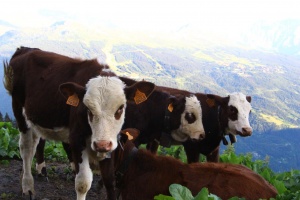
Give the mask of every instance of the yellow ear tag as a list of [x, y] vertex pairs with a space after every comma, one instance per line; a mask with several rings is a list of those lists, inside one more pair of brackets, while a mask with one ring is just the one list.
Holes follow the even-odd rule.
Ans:
[[133, 138], [133, 136], [128, 132], [126, 132], [127, 137], [128, 135], [128, 140], [132, 140]]
[[145, 93], [142, 92], [137, 89], [136, 93], [135, 94], [134, 100], [136, 104], [139, 104], [147, 100], [147, 98], [145, 94]]
[[171, 102], [168, 106], [169, 113], [170, 112], [174, 111], [173, 110], [173, 106]]
[[77, 107], [79, 103], [79, 99], [76, 93], [74, 93], [74, 94], [68, 97], [66, 104], [76, 107]]
[[207, 103], [209, 107], [211, 107], [215, 106], [215, 100], [213, 99], [208, 98], [206, 101], [206, 103]]

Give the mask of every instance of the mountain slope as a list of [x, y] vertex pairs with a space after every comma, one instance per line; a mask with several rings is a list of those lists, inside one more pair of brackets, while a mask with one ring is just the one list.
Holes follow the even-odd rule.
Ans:
[[[252, 96], [252, 103], [253, 109], [250, 119], [256, 135], [237, 144], [237, 150], [247, 149], [251, 152], [257, 152], [262, 157], [267, 154], [273, 155], [272, 149], [260, 151], [264, 146], [259, 144], [259, 149], [255, 150], [256, 146], [251, 144], [256, 144], [261, 134], [266, 140], [270, 139], [270, 144], [277, 145], [283, 144], [287, 141], [292, 139], [290, 134], [286, 134], [287, 138], [281, 141], [279, 137], [268, 137], [273, 131], [288, 130], [299, 128], [300, 120], [300, 84], [298, 80], [300, 75], [300, 60], [295, 51], [290, 51], [293, 55], [282, 54], [280, 50], [287, 52], [281, 47], [288, 41], [296, 41], [299, 25], [294, 25], [290, 34], [285, 29], [274, 38], [268, 41], [276, 41], [270, 50], [254, 49], [237, 45], [230, 45], [227, 41], [222, 44], [222, 40], [211, 42], [202, 37], [192, 38], [187, 32], [188, 26], [167, 35], [162, 35], [155, 33], [144, 34], [130, 31], [121, 31], [117, 29], [94, 28], [86, 27], [76, 23], [62, 21], [45, 28], [33, 29], [21, 29], [14, 27], [6, 27], [8, 30], [0, 36], [0, 49], [1, 59], [9, 59], [17, 47], [22, 46], [35, 47], [69, 56], [87, 59], [96, 58], [101, 62], [107, 63], [119, 75], [126, 76], [140, 80], [144, 79], [161, 85], [189, 90], [194, 92], [213, 93], [225, 96], [232, 92], [239, 91]], [[1, 104], [0, 112], [11, 114], [10, 98], [0, 83]], [[294, 151], [300, 149], [296, 144], [290, 143], [294, 148], [285, 149], [292, 160], [296, 158]], [[267, 37], [270, 33], [269, 29], [264, 30], [258, 28], [248, 35], [249, 39], [253, 33], [261, 31], [259, 38]], [[298, 42], [287, 43], [289, 48], [297, 48]], [[3, 69], [1, 61], [0, 66], [0, 76], [3, 77]], [[296, 138], [300, 138], [296, 133], [292, 131]], [[300, 164], [295, 161], [295, 165]]]

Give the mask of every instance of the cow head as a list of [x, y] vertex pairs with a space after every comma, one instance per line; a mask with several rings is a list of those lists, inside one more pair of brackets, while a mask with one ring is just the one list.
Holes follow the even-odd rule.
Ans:
[[86, 88], [75, 83], [65, 83], [60, 86], [60, 91], [68, 98], [67, 102], [71, 105], [76, 106], [82, 102], [86, 108], [86, 114], [88, 119], [88, 123], [91, 129], [91, 149], [98, 152], [108, 152], [114, 150], [117, 146], [117, 136], [124, 122], [126, 103], [141, 103], [147, 99], [154, 89], [155, 84], [143, 81], [137, 83], [129, 87], [125, 87], [124, 83], [116, 77], [104, 77], [98, 76], [98, 77], [90, 79], [86, 86]]
[[243, 136], [243, 137], [252, 135], [252, 128], [250, 125], [249, 120], [249, 116], [251, 109], [251, 96], [245, 96], [244, 94], [240, 93], [233, 93], [226, 97], [220, 97], [216, 95], [208, 95], [206, 96], [210, 99], [214, 99], [216, 103], [220, 105], [221, 107], [221, 111], [219, 118], [220, 122], [224, 127], [226, 131], [226, 133], [234, 135], [238, 135]]
[[189, 97], [185, 97], [184, 100], [179, 100], [171, 102], [169, 105], [178, 109], [180, 114], [179, 113], [180, 119], [180, 125], [178, 129], [171, 131], [171, 135], [175, 141], [183, 142], [189, 139], [197, 140], [201, 140], [204, 139], [205, 135], [204, 129], [202, 121], [202, 110], [200, 104], [200, 103], [194, 95]]

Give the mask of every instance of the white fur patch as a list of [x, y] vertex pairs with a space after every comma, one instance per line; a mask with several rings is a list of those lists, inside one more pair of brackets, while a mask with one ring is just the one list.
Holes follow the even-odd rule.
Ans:
[[69, 129], [64, 127], [56, 127], [52, 129], [45, 128], [35, 124], [27, 118], [25, 109], [23, 107], [23, 115], [25, 118], [28, 128], [32, 129], [36, 135], [37, 134], [40, 137], [52, 140], [58, 141], [62, 141], [66, 143], [69, 143]]
[[228, 126], [229, 128], [228, 132], [232, 134], [236, 134], [237, 131], [242, 132], [242, 128], [247, 128], [252, 130], [252, 129], [249, 122], [249, 115], [252, 108], [250, 103], [247, 100], [245, 95], [241, 93], [233, 93], [229, 95], [230, 99], [229, 100], [228, 106], [234, 106], [238, 111], [238, 119], [234, 121], [233, 121], [229, 119]]
[[36, 169], [38, 173], [39, 174], [43, 173], [42, 172], [43, 167], [46, 167], [45, 161], [40, 164], [36, 163]]
[[19, 144], [20, 150], [20, 154], [23, 161], [23, 168], [22, 185], [22, 189], [24, 194], [28, 195], [30, 190], [33, 194], [35, 193], [34, 188], [34, 182], [33, 177], [31, 171], [31, 166], [33, 158], [35, 154], [36, 148], [40, 138], [37, 135], [36, 136], [30, 128], [25, 134], [23, 133], [20, 134]]
[[[93, 143], [102, 140], [111, 141], [113, 145], [112, 149], [115, 149], [117, 146], [117, 136], [122, 127], [124, 122], [126, 103], [126, 97], [124, 91], [125, 84], [121, 80], [116, 77], [103, 77], [99, 76], [92, 79], [86, 84], [87, 91], [82, 102], [86, 105], [93, 115], [92, 121], [89, 117], [89, 123], [92, 129], [91, 148], [95, 151]], [[119, 119], [115, 119], [115, 112], [124, 104], [123, 113]]]
[[82, 153], [82, 163], [79, 164], [79, 171], [75, 178], [75, 188], [77, 195], [77, 200], [84, 200], [86, 199], [86, 195], [90, 188], [91, 188], [91, 184], [93, 179], [93, 175], [91, 170], [90, 168], [88, 155], [85, 149]]
[[[200, 135], [204, 135], [205, 133], [202, 121], [202, 111], [200, 103], [197, 98], [194, 95], [190, 97], [186, 97], [186, 100], [185, 109], [181, 116], [181, 124], [179, 128], [179, 129], [172, 131], [171, 136], [172, 134], [173, 139], [182, 142], [186, 141], [189, 138], [195, 139], [199, 139]], [[195, 115], [196, 119], [194, 123], [189, 124], [187, 120], [185, 118], [185, 114], [188, 113], [192, 113]]]

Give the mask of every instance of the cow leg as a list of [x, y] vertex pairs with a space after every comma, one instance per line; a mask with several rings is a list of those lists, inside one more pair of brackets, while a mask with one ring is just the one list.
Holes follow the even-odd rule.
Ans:
[[27, 195], [35, 195], [34, 186], [34, 182], [31, 170], [32, 161], [35, 154], [35, 151], [40, 138], [34, 134], [32, 130], [28, 129], [26, 133], [21, 133], [20, 136], [19, 144], [20, 150], [20, 154], [23, 161], [23, 166], [22, 185], [22, 189], [24, 194]]
[[195, 163], [199, 162], [200, 153], [199, 153], [197, 148], [195, 146], [197, 145], [190, 145], [192, 144], [188, 142], [184, 142], [183, 144], [184, 148], [187, 158], [188, 163]]
[[68, 159], [69, 160], [72, 171], [75, 172], [75, 166], [72, 155], [71, 149], [69, 144], [67, 143], [62, 142], [63, 147], [67, 155]]
[[44, 156], [44, 149], [46, 141], [44, 139], [40, 138], [38, 145], [37, 145], [35, 157], [36, 157], [36, 169], [38, 173], [38, 176], [41, 177], [46, 177], [47, 179], [47, 173], [45, 161]]
[[220, 146], [219, 146], [214, 150], [213, 150], [210, 154], [206, 156], [207, 160], [207, 162], [219, 162], [219, 150]]
[[78, 166], [78, 171], [75, 178], [75, 188], [77, 196], [77, 200], [85, 200], [87, 192], [90, 190], [93, 178], [93, 176], [92, 172], [90, 168], [88, 154], [86, 150], [82, 151], [82, 161]]
[[101, 174], [105, 188], [106, 188], [108, 200], [113, 200], [117, 199], [116, 196], [115, 188], [114, 184], [115, 180], [114, 171], [113, 159], [111, 158], [107, 158], [99, 162], [101, 173]]
[[159, 140], [155, 139], [152, 141], [148, 142], [146, 146], [147, 150], [150, 150], [151, 153], [156, 154], [159, 146]]

